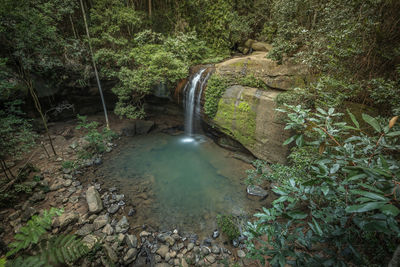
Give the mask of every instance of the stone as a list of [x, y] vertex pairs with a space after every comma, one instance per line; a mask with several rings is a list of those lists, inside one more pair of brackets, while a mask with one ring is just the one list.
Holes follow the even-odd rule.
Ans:
[[137, 253], [137, 249], [135, 248], [130, 248], [127, 252], [123, 259], [123, 261], [127, 264], [128, 264], [135, 260], [136, 258]]
[[135, 133], [139, 135], [148, 134], [155, 125], [154, 121], [137, 120], [135, 123]]
[[215, 254], [220, 254], [220, 248], [218, 246], [214, 245], [213, 245], [211, 249], [211, 252]]
[[100, 212], [103, 208], [102, 202], [100, 196], [98, 192], [94, 187], [95, 186], [91, 186], [87, 189], [86, 193], [86, 197], [87, 203], [89, 207], [89, 212], [92, 213], [96, 213]]
[[155, 267], [169, 267], [171, 266], [167, 263], [159, 263], [155, 264]]
[[135, 123], [132, 123], [128, 125], [123, 128], [121, 132], [123, 136], [131, 137], [135, 135], [136, 134], [135, 127]]
[[168, 262], [171, 258], [170, 253], [169, 252], [165, 254], [165, 261]]
[[238, 250], [237, 252], [237, 256], [240, 258], [244, 258], [246, 255], [244, 251], [242, 250]]
[[95, 230], [97, 230], [105, 226], [109, 221], [109, 217], [106, 213], [105, 215], [101, 215], [96, 218], [93, 222], [94, 231]]
[[188, 267], [188, 265], [185, 259], [183, 257], [181, 260], [181, 266], [184, 267]]
[[137, 245], [138, 241], [136, 236], [134, 235], [128, 235], [130, 234], [126, 235], [126, 239], [125, 240], [128, 247], [133, 248], [137, 248]]
[[259, 198], [264, 198], [268, 196], [268, 192], [259, 186], [257, 185], [248, 185], [247, 188], [247, 194], [251, 195], [252, 196], [261, 197]]
[[234, 247], [238, 247], [240, 243], [237, 239], [233, 239], [235, 240], [232, 240], [232, 244]]
[[166, 245], [161, 245], [159, 249], [157, 249], [156, 253], [162, 257], [162, 258], [166, 258], [165, 257], [169, 250], [169, 247]]
[[147, 237], [151, 235], [152, 234], [146, 231], [142, 231], [139, 235], [141, 237]]
[[203, 255], [207, 255], [210, 254], [210, 249], [207, 247], [203, 247], [201, 250], [201, 251]]
[[124, 194], [114, 194], [113, 193], [112, 198], [118, 202], [124, 199]]
[[169, 253], [171, 258], [175, 258], [177, 254], [176, 251], [172, 251]]
[[194, 243], [189, 243], [187, 247], [187, 250], [190, 251], [194, 248], [195, 244], [194, 246]]
[[180, 264], [180, 260], [178, 259], [174, 259], [173, 263], [174, 263], [175, 266], [179, 266]]
[[218, 230], [217, 229], [213, 231], [212, 238], [214, 239], [218, 238], [220, 234]]
[[59, 179], [59, 178], [57, 179], [50, 185], [49, 190], [51, 191], [55, 191], [63, 187], [64, 180], [63, 179]]
[[117, 241], [118, 239], [118, 244], [122, 244], [123, 243], [125, 239], [125, 235], [121, 233], [118, 235]]
[[66, 179], [65, 181], [64, 179], [63, 185], [64, 187], [68, 187], [72, 184], [72, 180], [70, 179]]
[[85, 224], [85, 225], [78, 230], [77, 230], [75, 234], [79, 235], [80, 236], [85, 236], [92, 233], [94, 231], [94, 227], [93, 224]]
[[44, 200], [46, 196], [43, 192], [37, 192], [36, 193], [35, 192], [31, 198], [29, 199], [34, 203]]
[[37, 213], [37, 210], [35, 208], [31, 207], [28, 207], [24, 209], [21, 215], [21, 220], [24, 222], [28, 221], [33, 215]]
[[216, 260], [214, 256], [213, 255], [209, 255], [205, 257], [206, 261], [210, 263], [211, 264], [213, 264]]
[[117, 233], [124, 233], [128, 231], [129, 227], [129, 223], [126, 217], [127, 216], [123, 216], [120, 220], [116, 225], [115, 229]]
[[120, 206], [117, 204], [112, 204], [108, 209], [107, 211], [111, 214], [115, 214], [119, 209]]
[[64, 213], [60, 216], [59, 217], [60, 228], [64, 228], [70, 224], [73, 223], [77, 222], [79, 218], [79, 214], [76, 212], [67, 212], [69, 213]]
[[98, 237], [95, 236], [91, 234], [90, 234], [86, 236], [82, 239], [82, 241], [89, 249], [90, 251], [94, 246], [95, 244], [99, 242], [99, 241]]
[[110, 226], [112, 225], [108, 223], [103, 229], [102, 232], [106, 234], [107, 235], [112, 235], [114, 232], [114, 230], [112, 226]]
[[136, 212], [136, 210], [132, 208], [130, 210], [129, 208], [128, 216], [133, 216]]
[[246, 163], [251, 164], [252, 164], [253, 161], [257, 159], [255, 158], [251, 155], [242, 153], [235, 153], [234, 155], [233, 153], [233, 158], [239, 159], [240, 160]]
[[17, 219], [21, 214], [21, 210], [16, 210], [16, 211], [9, 215], [9, 220], [12, 221]]
[[113, 263], [117, 263], [119, 258], [118, 257], [117, 253], [107, 244], [104, 244], [104, 247], [106, 251], [106, 253], [108, 257]]
[[166, 238], [164, 239], [167, 244], [169, 244], [169, 246], [173, 246], [175, 242], [175, 239], [168, 235], [169, 236], [164, 237]]
[[155, 257], [154, 258], [156, 263], [158, 263], [162, 262], [162, 259], [160, 255], [155, 255]]

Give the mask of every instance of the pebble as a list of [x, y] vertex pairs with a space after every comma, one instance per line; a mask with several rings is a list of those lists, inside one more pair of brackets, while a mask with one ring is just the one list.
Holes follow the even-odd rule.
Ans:
[[239, 258], [244, 258], [246, 255], [244, 251], [243, 250], [239, 250], [238, 249], [237, 254]]
[[111, 214], [114, 214], [119, 210], [120, 206], [116, 204], [114, 204], [110, 206], [107, 211]]

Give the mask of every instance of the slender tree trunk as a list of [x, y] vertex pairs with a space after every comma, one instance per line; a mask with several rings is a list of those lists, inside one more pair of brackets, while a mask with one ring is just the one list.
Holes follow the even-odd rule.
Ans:
[[72, 29], [75, 39], [78, 39], [77, 33], [73, 22], [72, 17], [70, 14], [69, 17], [71, 23]]
[[148, 0], [148, 8], [149, 16], [151, 19], [152, 13], [152, 0]]
[[8, 176], [6, 170], [6, 166], [5, 168], [4, 163], [2, 159], [1, 162], [1, 166], [3, 171], [5, 175], [7, 180], [10, 181], [11, 180]]
[[80, 0], [81, 7], [87, 36], [88, 40], [88, 43], [94, 69], [97, 82], [99, 91], [101, 98], [104, 112], [105, 116], [106, 126], [107, 124], [107, 129], [110, 129], [109, 124], [106, 106], [103, 94], [99, 77], [93, 52], [91, 44], [91, 42], [88, 25], [87, 23], [85, 10], [84, 7], [83, 2], [84, 1]]

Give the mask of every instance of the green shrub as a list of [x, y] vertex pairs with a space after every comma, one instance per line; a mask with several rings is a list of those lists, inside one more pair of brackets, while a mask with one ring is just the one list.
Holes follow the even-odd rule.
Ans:
[[62, 168], [67, 169], [74, 169], [75, 165], [76, 164], [72, 161], [63, 161], [62, 164]]
[[235, 224], [234, 217], [231, 215], [218, 215], [217, 218], [217, 222], [218, 226], [221, 230], [231, 241], [239, 237], [240, 235], [239, 229], [237, 225]]
[[218, 109], [218, 105], [221, 98], [225, 91], [228, 86], [228, 80], [216, 74], [213, 74], [208, 81], [207, 86], [205, 93], [205, 96], [204, 111], [207, 116], [211, 118], [214, 118], [217, 113]]
[[[297, 133], [283, 143], [287, 145], [294, 142], [297, 147], [291, 154], [291, 166], [272, 165], [272, 174], [267, 178], [279, 180], [279, 185], [272, 190], [280, 196], [272, 203], [272, 207], [255, 214], [256, 221], [248, 223], [247, 232], [249, 254], [264, 263], [266, 259], [272, 265], [283, 266], [287, 264], [302, 266], [343, 266], [352, 264], [366, 267], [372, 263], [382, 264], [384, 259], [388, 257], [398, 243], [400, 234], [398, 223], [400, 211], [399, 188], [400, 161], [395, 152], [400, 149], [400, 130], [395, 117], [388, 124], [388, 120], [377, 119], [365, 114], [362, 117], [368, 127], [360, 129], [360, 124], [353, 114], [349, 113], [353, 126], [348, 125], [341, 120], [343, 115], [331, 108], [327, 111], [319, 108], [315, 112], [298, 106], [286, 106], [282, 111], [288, 114], [287, 128]], [[376, 247], [378, 243], [385, 248], [376, 253]], [[256, 243], [265, 245], [256, 247]]]

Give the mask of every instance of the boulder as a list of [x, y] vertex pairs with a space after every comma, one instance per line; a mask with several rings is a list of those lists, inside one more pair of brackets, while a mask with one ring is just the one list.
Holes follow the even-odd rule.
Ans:
[[[239, 85], [235, 85], [226, 89], [218, 104], [218, 110], [216, 115], [213, 119], [205, 118], [209, 124], [218, 129], [239, 142], [256, 157], [272, 163], [285, 163], [289, 150], [287, 146], [281, 144], [290, 136], [289, 132], [284, 130], [284, 125], [277, 117], [278, 113], [275, 110], [275, 99], [280, 92], [273, 90], [263, 90], [255, 88], [245, 87]], [[250, 158], [246, 157], [240, 157], [240, 159], [245, 161], [250, 162]]]
[[102, 201], [98, 192], [94, 187], [95, 186], [90, 186], [87, 190], [86, 194], [86, 198], [90, 213], [96, 213], [100, 212], [103, 208]]
[[267, 43], [261, 42], [256, 42], [258, 41], [251, 43], [251, 47], [254, 51], [258, 51], [269, 52], [271, 49], [272, 51], [272, 45]]
[[136, 124], [136, 134], [141, 135], [149, 133], [155, 125], [154, 121], [137, 120], [135, 124]]
[[264, 198], [268, 196], [268, 192], [259, 186], [255, 185], [249, 185], [247, 188], [247, 193], [252, 196], [261, 197], [259, 198]]

